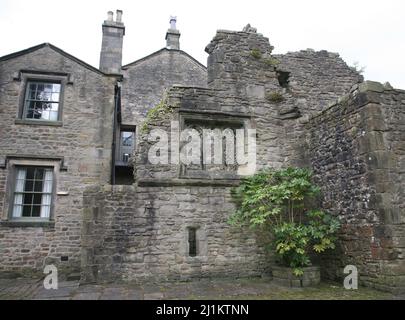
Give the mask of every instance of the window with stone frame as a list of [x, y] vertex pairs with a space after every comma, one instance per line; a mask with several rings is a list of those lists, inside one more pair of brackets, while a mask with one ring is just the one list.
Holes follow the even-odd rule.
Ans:
[[190, 257], [194, 257], [197, 256], [198, 252], [197, 247], [197, 228], [193, 227], [189, 227], [188, 230], [188, 254]]
[[27, 80], [25, 95], [23, 106], [22, 119], [35, 120], [56, 121], [60, 120], [60, 106], [61, 86], [61, 82], [38, 80]]
[[51, 215], [51, 211], [53, 196], [54, 175], [53, 173], [54, 169], [51, 167], [23, 166], [15, 166], [13, 198], [11, 205], [11, 219], [49, 219]]
[[[200, 160], [198, 163], [180, 164], [180, 177], [187, 178], [210, 179], [214, 178], [223, 179], [233, 179], [238, 177], [238, 165], [236, 161], [236, 130], [241, 129], [245, 130], [248, 126], [249, 119], [246, 119], [228, 116], [194, 115], [195, 114], [182, 116], [181, 125], [182, 130], [193, 130], [198, 133], [200, 140]], [[215, 139], [212, 135], [215, 131], [219, 133], [221, 158], [220, 164], [215, 158]], [[180, 151], [184, 146], [189, 141], [180, 141]]]

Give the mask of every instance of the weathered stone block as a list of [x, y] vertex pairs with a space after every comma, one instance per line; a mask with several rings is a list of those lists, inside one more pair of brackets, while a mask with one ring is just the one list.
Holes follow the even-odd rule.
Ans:
[[272, 271], [273, 281], [277, 284], [289, 287], [301, 287], [312, 286], [316, 285], [320, 283], [320, 268], [315, 266], [303, 268], [304, 275], [296, 277], [293, 273], [293, 269], [288, 267], [272, 266], [271, 269]]

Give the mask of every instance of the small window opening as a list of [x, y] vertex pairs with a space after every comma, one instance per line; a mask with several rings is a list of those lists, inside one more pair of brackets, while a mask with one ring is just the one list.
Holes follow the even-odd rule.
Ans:
[[192, 227], [191, 227], [189, 228], [188, 229], [188, 234], [189, 252], [189, 256], [193, 257], [197, 255], [197, 242], [196, 235], [197, 229]]
[[120, 157], [119, 161], [121, 161], [126, 164], [129, 163], [130, 158], [134, 148], [134, 139], [135, 133], [134, 131], [130, 131], [124, 130], [126, 131], [121, 131], [120, 140]]
[[134, 152], [135, 146], [135, 126], [122, 126], [119, 131], [117, 135], [116, 140], [117, 149], [115, 155], [115, 184], [120, 185], [132, 185], [134, 182], [133, 170], [132, 157]]
[[289, 82], [290, 72], [278, 71], [277, 70], [277, 75], [278, 81], [281, 87], [286, 88], [288, 87]]

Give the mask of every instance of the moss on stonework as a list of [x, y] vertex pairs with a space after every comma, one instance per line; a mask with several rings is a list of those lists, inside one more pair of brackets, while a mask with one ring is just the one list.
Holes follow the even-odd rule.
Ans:
[[173, 110], [167, 103], [167, 99], [165, 96], [157, 105], [148, 111], [146, 118], [141, 127], [141, 132], [143, 133], [147, 133], [149, 132], [149, 128], [153, 121], [155, 121], [159, 119], [161, 119], [165, 116], [173, 112]]
[[262, 54], [260, 50], [256, 48], [255, 48], [251, 50], [250, 55], [256, 59], [260, 59], [262, 56]]
[[276, 66], [281, 62], [278, 59], [271, 57], [264, 59], [264, 63], [269, 66]]
[[279, 92], [275, 91], [276, 92], [270, 92], [266, 94], [266, 99], [270, 101], [271, 102], [275, 103], [279, 103], [283, 101], [284, 101], [284, 99], [283, 95]]

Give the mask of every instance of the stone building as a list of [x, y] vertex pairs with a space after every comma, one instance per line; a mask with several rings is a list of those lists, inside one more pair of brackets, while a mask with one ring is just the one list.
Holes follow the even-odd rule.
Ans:
[[[0, 57], [0, 274], [40, 274], [46, 264], [56, 264], [61, 274], [69, 278], [81, 275], [82, 281], [115, 281], [174, 280], [205, 277], [271, 276], [272, 256], [263, 249], [261, 234], [233, 229], [226, 221], [235, 208], [229, 191], [248, 170], [223, 163], [215, 165], [170, 163], [153, 164], [147, 156], [152, 144], [149, 131], [159, 129], [171, 133], [169, 144], [177, 139], [180, 130], [192, 129], [199, 133], [205, 128], [240, 130], [248, 135], [248, 129], [256, 129], [256, 169], [293, 165], [311, 167], [323, 191], [322, 206], [342, 220], [337, 249], [321, 259], [324, 278], [343, 279], [343, 266], [353, 264], [359, 268], [360, 283], [385, 290], [400, 291], [405, 289], [405, 266], [403, 252], [405, 245], [404, 178], [405, 166], [405, 90], [394, 89], [388, 84], [366, 81], [334, 52], [306, 50], [274, 56], [269, 40], [248, 25], [240, 32], [219, 30], [205, 50], [209, 54], [207, 68], [180, 49], [180, 35], [173, 17], [166, 35], [166, 47], [130, 64], [122, 66], [122, 45], [125, 32], [121, 11], [117, 10], [115, 21], [111, 11], [102, 26], [103, 35], [99, 70], [47, 43]], [[169, 148], [167, 156], [172, 159], [180, 157], [174, 148]]]

